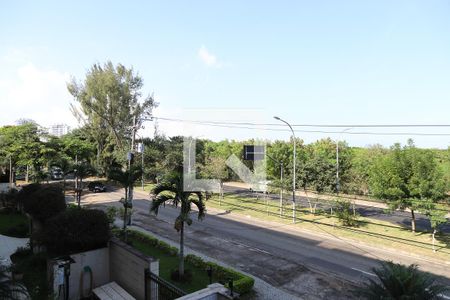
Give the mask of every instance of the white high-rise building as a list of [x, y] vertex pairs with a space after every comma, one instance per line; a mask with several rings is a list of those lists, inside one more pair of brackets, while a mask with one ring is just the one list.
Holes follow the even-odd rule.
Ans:
[[60, 137], [70, 132], [70, 128], [68, 125], [64, 124], [57, 124], [50, 126], [48, 129], [48, 133], [51, 135], [55, 136]]

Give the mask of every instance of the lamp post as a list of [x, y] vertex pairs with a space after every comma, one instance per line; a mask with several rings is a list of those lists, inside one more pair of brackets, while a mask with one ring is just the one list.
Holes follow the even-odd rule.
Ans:
[[292, 212], [293, 223], [295, 223], [296, 219], [296, 206], [295, 199], [296, 179], [296, 140], [295, 133], [291, 125], [286, 121], [276, 116], [274, 116], [275, 119], [280, 121], [286, 124], [290, 129], [292, 133], [293, 139], [294, 148], [293, 153], [293, 179], [292, 196], [293, 214]]

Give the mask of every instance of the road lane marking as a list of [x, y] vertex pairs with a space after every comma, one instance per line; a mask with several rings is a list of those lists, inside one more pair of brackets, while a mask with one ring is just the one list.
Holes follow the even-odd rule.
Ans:
[[365, 274], [367, 275], [376, 277], [378, 275], [372, 274], [374, 273], [366, 272], [366, 271], [355, 268], [352, 267], [351, 269]]

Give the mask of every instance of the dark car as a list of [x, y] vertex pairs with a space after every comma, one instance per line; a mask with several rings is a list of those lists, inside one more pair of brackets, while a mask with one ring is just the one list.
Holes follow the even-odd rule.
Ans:
[[88, 184], [88, 188], [90, 192], [91, 191], [95, 193], [100, 192], [106, 192], [106, 188], [104, 184], [100, 182], [91, 182]]

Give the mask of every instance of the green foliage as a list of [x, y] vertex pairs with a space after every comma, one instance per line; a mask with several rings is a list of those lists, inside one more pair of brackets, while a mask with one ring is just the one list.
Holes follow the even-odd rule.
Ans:
[[0, 203], [3, 205], [1, 206], [8, 209], [17, 210], [18, 208], [18, 190], [14, 189], [9, 189], [8, 191], [0, 193]]
[[13, 263], [12, 270], [15, 273], [23, 274], [23, 279], [22, 281], [26, 288], [30, 299], [43, 300], [49, 299], [49, 287], [47, 279], [47, 258], [45, 253], [35, 254], [34, 255], [30, 249], [19, 249], [10, 257]]
[[234, 291], [242, 295], [251, 291], [254, 285], [254, 279], [251, 277], [243, 274], [232, 269], [226, 268], [215, 263], [211, 262], [206, 262], [201, 258], [192, 254], [185, 255], [185, 261], [190, 263], [194, 266], [205, 270], [211, 269], [213, 273], [216, 278], [227, 286], [230, 279], [233, 280], [233, 285]]
[[373, 271], [379, 279], [377, 280], [369, 279], [362, 290], [359, 291], [361, 295], [368, 299], [440, 299], [440, 295], [449, 288], [436, 284], [436, 279], [430, 275], [419, 271], [417, 265], [412, 265], [406, 266], [390, 262], [383, 262], [379, 268], [374, 268]]
[[40, 241], [46, 245], [48, 252], [54, 255], [62, 255], [96, 249], [106, 246], [110, 236], [109, 224], [107, 215], [101, 210], [73, 208], [65, 211], [50, 219], [45, 224], [44, 231]]
[[350, 201], [344, 200], [338, 200], [336, 201], [335, 202], [335, 208], [334, 208], [336, 216], [342, 224], [342, 225], [347, 226], [357, 226], [358, 224], [358, 215], [354, 213], [352, 205]]
[[106, 214], [108, 219], [108, 222], [111, 228], [114, 226], [115, 219], [118, 213], [118, 209], [117, 208], [113, 206], [109, 206], [106, 210]]
[[166, 243], [144, 233], [134, 230], [129, 230], [128, 232], [129, 236], [134, 238], [140, 241], [145, 244], [163, 251], [164, 252], [172, 256], [177, 256], [178, 254], [178, 249], [175, 247], [173, 247]]
[[2, 209], [4, 210], [0, 210], [0, 234], [8, 236], [15, 237], [23, 238], [28, 236], [29, 230], [29, 225], [28, 218], [24, 215], [16, 211], [7, 209]]
[[65, 198], [62, 190], [59, 186], [49, 185], [45, 185], [33, 184], [23, 188], [19, 193], [18, 197], [20, 198], [23, 204], [24, 211], [31, 215], [34, 218], [42, 222], [44, 222], [48, 219], [52, 217], [65, 210], [66, 208]]
[[402, 148], [399, 144], [394, 145], [388, 154], [379, 158], [375, 163], [371, 169], [370, 180], [370, 186], [373, 194], [377, 197], [385, 200], [391, 209], [404, 209], [409, 208], [412, 213], [412, 228], [414, 232], [415, 227], [414, 210], [426, 210], [433, 206], [436, 201], [441, 200], [445, 197], [445, 183], [442, 174], [437, 165], [432, 151], [417, 149], [410, 140], [408, 145]]
[[74, 79], [68, 86], [69, 91], [81, 108], [72, 107], [75, 116], [86, 124], [85, 129], [91, 139], [95, 141], [97, 153], [97, 166], [102, 168], [106, 172], [109, 167], [117, 163], [123, 164], [130, 136], [130, 128], [133, 124], [133, 117], [137, 120], [138, 129], [142, 122], [142, 118], [149, 118], [156, 103], [150, 95], [141, 101], [143, 82], [141, 77], [136, 74], [132, 68], [129, 69], [120, 64], [115, 66], [109, 61], [103, 65], [94, 64], [87, 73], [83, 82], [78, 82]]
[[183, 177], [181, 173], [171, 173], [164, 178], [161, 183], [155, 186], [152, 191], [155, 196], [152, 201], [150, 211], [157, 214], [161, 205], [165, 204], [165, 202], [170, 201], [176, 206], [181, 205], [180, 213], [176, 219], [174, 227], [178, 232], [186, 222], [189, 226], [192, 222], [190, 216], [191, 208], [191, 204], [194, 204], [198, 209], [198, 219], [200, 220], [205, 216], [206, 208], [203, 200], [203, 196], [201, 192], [184, 192]]

